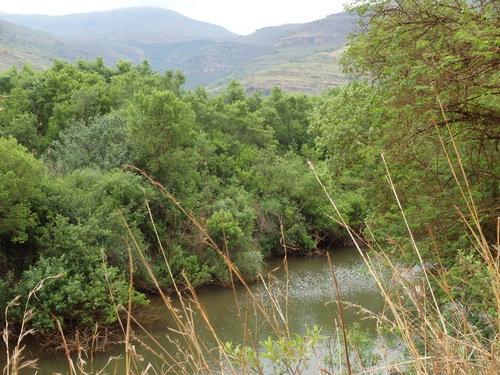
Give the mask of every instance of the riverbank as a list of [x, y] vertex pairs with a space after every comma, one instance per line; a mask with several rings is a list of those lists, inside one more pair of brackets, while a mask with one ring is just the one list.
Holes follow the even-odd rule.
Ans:
[[[326, 336], [335, 335], [339, 319], [335, 299], [335, 291], [326, 255], [314, 257], [288, 257], [286, 262], [287, 272], [282, 259], [273, 259], [267, 262], [266, 270], [256, 283], [250, 285], [248, 290], [244, 285], [239, 285], [234, 288], [209, 287], [196, 291], [196, 295], [220, 341], [236, 344], [248, 344], [251, 335], [254, 342], [264, 341], [269, 337], [277, 339], [274, 323], [292, 333], [303, 336], [316, 325], [322, 328], [322, 334]], [[377, 291], [376, 285], [371, 280], [365, 265], [357, 250], [352, 248], [337, 248], [330, 251], [344, 300], [377, 313], [383, 310], [383, 299]], [[167, 351], [171, 353], [181, 353], [180, 348], [170, 340], [184, 341], [170, 329], [177, 327], [176, 320], [160, 296], [153, 298], [151, 304], [148, 308], [152, 322], [144, 325], [148, 333], [143, 332], [137, 325], [132, 325], [137, 340], [132, 341], [137, 354], [144, 358], [145, 363], [152, 362], [159, 368], [164, 364], [153, 352]], [[38, 375], [47, 375], [55, 372], [68, 373], [68, 364], [63, 351], [56, 355], [43, 352], [38, 371]], [[193, 315], [185, 318], [190, 321], [201, 341], [208, 347], [217, 347], [217, 341], [208, 329], [192, 298], [190, 304]], [[124, 368], [123, 332], [120, 344], [114, 345], [105, 353], [81, 354], [88, 363], [92, 361], [94, 370], [106, 365], [107, 361], [114, 356], [121, 354], [120, 368]], [[361, 330], [369, 332], [372, 339], [377, 337], [375, 321], [361, 319], [355, 308], [347, 308], [344, 313], [345, 324], [352, 325], [359, 322]], [[273, 324], [269, 325], [250, 297], [249, 291], [255, 296], [268, 315], [277, 314], [272, 320]], [[181, 301], [172, 295], [172, 308], [182, 312], [184, 303], [188, 303], [188, 299]], [[29, 342], [26, 350], [28, 358], [38, 358], [37, 353], [38, 347]], [[276, 306], [286, 319], [286, 323], [281, 320]], [[242, 312], [247, 329], [243, 329], [243, 322], [239, 316]], [[104, 337], [95, 341], [95, 345], [102, 345]], [[145, 310], [140, 313], [145, 317]]]

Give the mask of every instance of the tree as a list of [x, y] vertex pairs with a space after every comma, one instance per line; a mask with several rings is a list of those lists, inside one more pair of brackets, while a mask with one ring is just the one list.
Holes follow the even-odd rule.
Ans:
[[37, 222], [37, 216], [32, 207], [34, 201], [42, 196], [41, 186], [41, 182], [44, 178], [45, 168], [42, 162], [36, 159], [28, 153], [26, 149], [18, 144], [14, 138], [0, 138], [0, 171], [0, 238], [4, 241], [21, 243], [27, 241], [27, 230], [35, 226]]
[[53, 142], [48, 150], [44, 155], [44, 158], [54, 171], [65, 173], [70, 173], [78, 169], [89, 168], [94, 168], [108, 170], [121, 167], [125, 164], [130, 164], [132, 159], [130, 142], [128, 144], [126, 133], [127, 133], [126, 118], [122, 113], [116, 111], [107, 115], [95, 117], [86, 124], [83, 120], [77, 121], [73, 120], [72, 124], [60, 134], [59, 140]]
[[14, 67], [0, 75], [0, 92], [8, 95], [9, 100], [4, 103], [3, 109], [0, 113], [0, 135], [6, 137], [13, 136], [24, 146], [31, 150], [39, 152], [43, 146], [44, 141], [43, 137], [46, 133], [46, 126], [42, 126], [40, 122], [42, 115], [43, 100], [41, 97], [43, 89], [43, 73], [35, 71], [33, 67], [28, 64], [24, 64], [21, 71]]
[[[48, 333], [56, 329], [56, 322], [48, 312], [58, 317], [64, 329], [78, 328], [115, 323], [118, 318], [115, 304], [125, 305], [128, 301], [129, 289], [127, 277], [117, 267], [108, 265], [105, 270], [99, 249], [84, 242], [85, 235], [91, 235], [85, 225], [77, 224], [69, 224], [65, 218], [59, 216], [55, 222], [54, 231], [62, 242], [57, 244], [51, 256], [41, 255], [38, 261], [31, 267], [23, 273], [23, 279], [15, 286], [15, 292], [26, 300], [29, 292], [35, 288], [40, 281], [46, 279], [43, 288], [37, 292], [37, 301], [31, 300], [29, 305], [34, 308], [33, 316], [29, 324], [44, 333]], [[148, 302], [143, 294], [134, 291], [132, 301], [136, 305], [146, 305]], [[23, 318], [24, 309], [17, 307], [11, 311], [11, 315], [20, 322]]]
[[[5, 110], [0, 113], [2, 120], [2, 134], [7, 135], [20, 136], [20, 141], [33, 143], [24, 143], [25, 146], [35, 150], [39, 154], [43, 153], [50, 143], [58, 138], [59, 132], [66, 128], [73, 119], [86, 121], [97, 115], [107, 113], [110, 108], [110, 102], [107, 96], [107, 87], [103, 77], [94, 72], [87, 72], [81, 71], [69, 63], [58, 60], [54, 60], [52, 68], [37, 72], [32, 66], [25, 64], [21, 70], [11, 69], [0, 78], [0, 91], [10, 96], [10, 100], [5, 104]], [[19, 123], [19, 117], [25, 118]], [[32, 139], [35, 134], [37, 139]]]
[[497, 2], [493, 0], [446, 0], [437, 2], [429, 0], [406, 0], [402, 1], [364, 1], [353, 9], [362, 15], [363, 32], [352, 38], [344, 61], [347, 71], [356, 74], [368, 74], [393, 95], [393, 104], [401, 108], [402, 113], [408, 112], [428, 123], [429, 111], [440, 112], [435, 93], [441, 96], [441, 102], [450, 122], [457, 123], [474, 124], [474, 132], [485, 140], [498, 138], [498, 113], [499, 101], [497, 93], [500, 61], [498, 54], [499, 23]]
[[177, 97], [173, 92], [155, 90], [149, 94], [140, 92], [136, 95], [133, 103], [128, 107], [128, 138], [132, 146], [135, 159], [139, 167], [143, 168], [156, 179], [165, 185], [170, 190], [184, 198], [196, 192], [196, 187], [200, 179], [198, 171], [201, 161], [194, 146], [198, 137], [194, 114], [187, 104]]
[[[145, 254], [149, 254], [149, 247], [144, 237], [152, 234], [147, 232], [149, 220], [145, 201], [150, 199], [154, 205], [154, 192], [140, 177], [132, 173], [117, 169], [107, 171], [87, 168], [76, 170], [70, 174], [51, 178], [46, 189], [48, 198], [45, 203], [45, 226], [40, 230], [41, 234], [37, 253], [46, 257], [57, 257], [64, 253], [77, 257], [80, 252], [90, 252], [100, 260], [102, 248], [108, 258], [109, 264], [116, 267], [122, 272], [128, 272], [128, 252], [126, 240], [128, 232], [118, 211], [120, 210], [128, 225]], [[132, 251], [135, 267], [135, 281], [143, 286], [148, 278], [142, 261], [133, 247]]]
[[364, 227], [364, 222], [373, 210], [373, 205], [369, 204], [370, 199], [376, 196], [380, 196], [380, 190], [385, 190], [384, 177], [385, 172], [381, 162], [380, 155], [384, 150], [383, 146], [386, 141], [384, 130], [386, 124], [391, 118], [383, 93], [379, 86], [372, 85], [364, 81], [360, 81], [346, 85], [333, 96], [323, 96], [311, 118], [310, 132], [316, 135], [316, 145], [323, 152], [327, 168], [324, 172], [324, 181], [335, 194], [339, 206], [349, 224], [355, 229], [360, 229]]
[[44, 198], [43, 189], [45, 177], [45, 168], [42, 162], [37, 160], [12, 138], [0, 138], [0, 190], [0, 280], [14, 276], [18, 277], [20, 272], [36, 258], [36, 242], [33, 236], [39, 225], [39, 218], [36, 207]]
[[174, 72], [168, 69], [163, 76], [152, 69], [147, 60], [133, 67], [132, 62], [120, 60], [116, 65], [116, 69], [117, 73], [111, 76], [109, 80], [110, 85], [109, 90], [109, 95], [112, 107], [118, 109], [126, 106], [133, 99], [135, 94], [141, 92], [144, 94], [149, 94], [155, 90], [165, 90], [173, 92], [176, 96], [181, 97], [181, 87], [185, 82], [185, 76], [179, 71]]
[[[455, 168], [459, 168], [451, 141], [453, 137], [487, 234], [493, 239], [496, 218], [500, 213], [500, 159], [498, 153], [498, 142], [500, 138], [500, 100], [498, 94], [500, 87], [500, 67], [498, 2], [494, 0], [445, 0], [441, 1], [421, 0], [403, 0], [399, 1], [360, 1], [351, 9], [361, 14], [362, 32], [352, 38], [344, 62], [347, 72], [358, 75], [364, 75], [378, 85], [387, 105], [393, 113], [392, 119], [384, 125], [384, 150], [399, 191], [404, 191], [403, 203], [418, 235], [426, 235], [429, 226], [437, 236], [452, 238], [461, 235], [456, 223], [460, 218], [447, 207], [455, 205], [464, 212], [465, 204], [458, 194], [438, 133], [442, 136]], [[379, 206], [380, 218], [392, 215], [389, 202]], [[380, 226], [388, 224], [381, 219]]]
[[313, 107], [313, 102], [311, 98], [304, 94], [283, 94], [279, 87], [274, 87], [271, 91], [270, 96], [263, 101], [262, 108], [260, 113], [265, 119], [265, 123], [273, 129], [275, 134], [274, 137], [279, 142], [281, 151], [284, 153], [290, 149], [296, 152], [301, 152], [303, 146], [313, 147], [313, 138], [308, 134], [309, 120]]

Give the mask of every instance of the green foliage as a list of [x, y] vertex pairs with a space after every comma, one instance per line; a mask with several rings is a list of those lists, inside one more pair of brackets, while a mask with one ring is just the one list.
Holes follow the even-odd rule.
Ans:
[[[410, 226], [427, 264], [437, 265], [436, 248], [449, 288], [437, 295], [445, 316], [454, 319], [464, 311], [470, 327], [493, 338], [494, 319], [498, 314], [492, 289], [493, 261], [485, 268], [487, 250], [498, 260], [498, 248], [486, 245], [485, 255], [471, 249], [471, 239], [463, 235], [468, 208], [476, 213], [487, 242], [497, 242], [497, 219], [500, 215], [500, 160], [498, 153], [500, 110], [500, 70], [498, 1], [492, 0], [421, 0], [417, 1], [359, 0], [351, 7], [361, 15], [361, 32], [351, 38], [344, 60], [345, 71], [364, 79], [315, 97], [285, 93], [276, 86], [266, 98], [259, 92], [247, 96], [241, 83], [231, 81], [225, 91], [211, 97], [204, 87], [188, 93], [180, 90], [185, 81], [183, 74], [169, 70], [162, 75], [154, 71], [147, 60], [136, 66], [121, 60], [113, 67], [106, 67], [103, 60], [68, 62], [55, 60], [50, 68], [37, 72], [30, 64], [0, 74], [0, 270], [1, 309], [17, 294], [26, 297], [41, 280], [46, 280], [31, 302], [36, 311], [31, 324], [45, 333], [55, 329], [54, 313], [67, 329], [116, 322], [116, 307], [128, 303], [129, 244], [133, 235], [164, 289], [170, 289], [174, 281], [182, 286], [187, 278], [194, 287], [210, 283], [229, 284], [232, 276], [222, 257], [189, 219], [198, 218], [219, 249], [228, 256], [246, 280], [255, 279], [265, 257], [287, 251], [305, 254], [327, 243], [346, 241], [346, 234], [306, 162], [308, 157], [349, 225], [361, 233], [368, 222], [376, 240], [389, 238], [395, 252], [412, 265], [417, 260], [406, 251], [407, 232], [391, 190], [387, 187], [386, 171], [379, 155], [383, 153]], [[227, 353], [243, 371], [294, 373], [304, 370], [318, 351], [333, 347], [316, 326], [304, 336], [263, 341], [260, 349], [226, 344]], [[381, 359], [372, 350], [372, 340], [357, 324], [347, 330], [348, 349], [364, 372]], [[134, 266], [133, 304], [142, 306], [148, 302], [140, 292], [154, 286], [134, 245], [130, 249]], [[127, 163], [136, 165], [164, 186], [178, 202], [157, 195], [139, 175], [117, 169]], [[11, 315], [21, 322], [23, 311], [14, 308]], [[332, 372], [343, 370], [342, 363], [331, 363]], [[177, 202], [187, 211], [190, 218], [179, 211]], [[157, 244], [156, 229], [163, 243]]]
[[250, 370], [256, 373], [263, 373], [284, 374], [298, 374], [308, 369], [313, 359], [317, 358], [318, 354], [327, 344], [329, 338], [321, 334], [321, 329], [316, 326], [312, 329], [307, 328], [307, 334], [303, 337], [295, 333], [293, 339], [287, 340], [285, 337], [275, 340], [270, 337], [266, 340], [259, 343], [262, 350], [257, 350], [248, 346], [234, 345], [231, 343], [226, 343], [225, 348], [226, 352], [229, 356], [239, 368], [246, 372]]
[[[118, 210], [119, 209], [126, 220], [142, 250], [147, 254], [149, 247], [146, 243], [147, 230], [140, 230], [148, 220], [148, 216], [145, 205], [146, 199], [154, 197], [154, 192], [136, 175], [118, 170], [114, 170], [106, 173], [96, 170], [87, 169], [76, 171], [62, 179], [54, 179], [49, 186], [47, 194], [50, 198], [47, 203], [46, 212], [48, 222], [44, 227], [40, 253], [49, 256], [55, 257], [62, 253], [66, 253], [79, 243], [97, 250], [104, 249], [110, 264], [117, 267], [124, 272], [128, 272], [128, 246], [124, 239], [128, 238], [127, 231]], [[149, 278], [141, 260], [134, 247], [132, 247], [133, 258], [136, 269], [136, 282], [140, 286], [150, 285]], [[73, 232], [73, 237], [68, 236]]]
[[0, 136], [8, 138], [9, 137], [13, 137], [22, 145], [32, 151], [41, 149], [41, 141], [37, 133], [37, 119], [32, 113], [23, 113], [17, 116], [0, 128]]
[[156, 179], [163, 183], [170, 190], [184, 198], [195, 192], [200, 179], [198, 171], [198, 167], [201, 162], [200, 158], [194, 147], [197, 136], [194, 115], [189, 106], [177, 97], [170, 91], [154, 91], [150, 94], [138, 93], [135, 98], [133, 103], [128, 109], [128, 137], [133, 149], [135, 159], [138, 165], [146, 170]]
[[[173, 285], [173, 281], [178, 285], [184, 285], [187, 279], [192, 287], [196, 287], [207, 284], [212, 280], [211, 269], [205, 264], [201, 263], [198, 256], [193, 254], [190, 254], [180, 246], [175, 246], [170, 251], [168, 258], [165, 262], [161, 262], [158, 266], [156, 276], [162, 280], [164, 285], [171, 288]], [[172, 277], [170, 276], [170, 271], [174, 280], [172, 281]], [[169, 273], [168, 268], [171, 268]]]
[[[379, 86], [377, 90], [391, 116], [384, 122], [381, 136], [383, 148], [398, 191], [405, 192], [401, 202], [408, 211], [408, 221], [414, 224], [417, 237], [426, 236], [429, 226], [442, 244], [457, 237], [456, 224], [461, 218], [449, 210], [451, 203], [465, 213], [467, 203], [459, 196], [449, 161], [457, 171], [461, 169], [455, 149], [460, 157], [468, 183], [461, 175], [457, 182], [470, 189], [489, 239], [494, 240], [494, 219], [500, 212], [500, 203], [497, 191], [500, 172], [497, 143], [500, 103], [496, 94], [500, 81], [498, 51], [498, 33], [499, 23], [496, 1], [483, 1], [447, 0], [438, 2], [424, 0], [415, 2], [365, 1], [353, 9], [362, 13], [363, 30], [351, 40], [349, 49], [344, 60], [346, 70], [355, 74], [366, 74]], [[390, 226], [390, 221], [381, 219], [389, 209], [390, 193], [377, 199], [383, 203], [374, 210], [380, 226]]]
[[234, 264], [245, 281], [246, 280], [255, 280], [262, 270], [264, 263], [264, 255], [257, 246], [247, 250], [240, 250], [233, 256]]
[[221, 249], [230, 248], [233, 253], [243, 237], [243, 233], [238, 223], [230, 212], [225, 212], [221, 210], [220, 212], [214, 212], [211, 217], [207, 221], [207, 231], [210, 236], [218, 245]]
[[59, 173], [70, 173], [78, 169], [89, 168], [108, 170], [121, 167], [126, 164], [130, 164], [132, 159], [131, 152], [131, 145], [127, 142], [126, 133], [127, 129], [126, 124], [126, 119], [120, 113], [114, 112], [113, 113], [92, 119], [87, 125], [84, 121], [75, 121], [65, 130], [59, 136], [59, 140], [52, 143], [50, 147], [44, 156], [46, 163], [50, 165], [53, 170]]
[[[4, 128], [3, 132], [19, 137], [26, 147], [33, 148], [39, 153], [43, 152], [50, 142], [57, 139], [59, 132], [65, 129], [69, 120], [85, 120], [106, 112], [110, 108], [105, 91], [105, 85], [101, 77], [93, 73], [86, 73], [79, 71], [75, 66], [55, 59], [53, 65], [50, 69], [37, 73], [30, 65], [25, 65], [20, 71], [14, 70], [9, 71], [3, 78], [0, 90], [8, 94], [13, 99], [6, 102], [5, 109], [1, 114]], [[21, 129], [17, 129], [18, 118], [24, 115], [25, 119]], [[38, 138], [34, 144], [26, 144], [33, 141], [34, 133]], [[31, 117], [26, 117], [27, 113]]]
[[[27, 234], [27, 230], [35, 226], [37, 222], [37, 216], [33, 209], [33, 205], [34, 201], [42, 197], [42, 192], [40, 188], [40, 183], [44, 176], [45, 168], [43, 164], [28, 153], [26, 149], [18, 144], [14, 138], [0, 138], [0, 158], [2, 162], [0, 166], [0, 238], [2, 242], [8, 239], [11, 242], [24, 242], [28, 239]], [[6, 251], [2, 246], [1, 250]]]
[[263, 101], [262, 106], [259, 112], [265, 119], [266, 124], [275, 130], [274, 138], [280, 143], [280, 149], [284, 152], [291, 150], [296, 152], [301, 151], [304, 146], [313, 147], [313, 139], [308, 133], [309, 121], [309, 117], [312, 112], [313, 104], [309, 97], [304, 94], [283, 94], [279, 87], [276, 87], [271, 90], [270, 96]]
[[314, 326], [312, 330], [306, 326], [306, 332], [303, 336], [296, 334], [288, 338], [284, 335], [275, 339], [269, 337], [264, 341], [259, 342], [259, 347], [255, 347], [227, 342], [224, 348], [226, 353], [239, 370], [248, 373], [298, 374], [302, 373], [312, 367], [326, 373], [341, 373], [347, 369], [346, 361], [350, 361], [351, 369], [358, 371], [366, 371], [379, 365], [382, 359], [380, 354], [375, 351], [376, 342], [367, 330], [363, 330], [358, 322], [346, 328], [347, 344], [347, 349], [349, 353], [349, 359], [345, 355], [344, 341], [342, 334], [335, 336], [326, 336], [321, 333], [321, 328]]
[[55, 60], [53, 66], [50, 70], [46, 71], [43, 77], [43, 91], [39, 94], [42, 98], [41, 116], [38, 121], [47, 129], [45, 134], [49, 140], [56, 140], [60, 131], [66, 128], [68, 124], [68, 120], [75, 119], [77, 120], [91, 118], [101, 113], [105, 110], [107, 105], [104, 94], [105, 85], [101, 77], [96, 74], [90, 73], [86, 73], [79, 71], [71, 64]]
[[234, 80], [232, 80], [228, 85], [226, 90], [224, 94], [224, 101], [228, 104], [233, 104], [239, 101], [245, 101], [246, 97], [244, 88], [241, 84]]
[[[41, 257], [36, 264], [24, 273], [22, 281], [16, 285], [15, 292], [22, 296], [27, 296], [30, 290], [34, 289], [40, 281], [47, 278], [42, 289], [36, 293], [38, 303], [32, 302], [36, 310], [30, 323], [44, 334], [56, 329], [56, 323], [51, 314], [55, 315], [59, 320], [64, 328], [72, 328], [90, 326], [98, 322], [105, 324], [116, 322], [118, 316], [117, 310], [120, 305], [127, 305], [128, 301], [129, 288], [126, 280], [115, 267], [107, 267], [107, 271], [104, 270], [98, 248], [93, 251], [78, 244], [70, 254], [62, 254], [56, 257]], [[134, 292], [133, 301], [135, 305], [147, 305], [147, 300], [143, 294]], [[14, 309], [10, 314], [20, 321], [23, 313], [22, 309]]]
[[467, 311], [467, 321], [481, 332], [485, 338], [492, 339], [494, 334], [495, 320], [497, 316], [497, 307], [495, 294], [491, 284], [491, 276], [487, 267], [485, 267], [483, 262], [476, 250], [465, 251], [458, 248], [457, 253], [458, 253], [456, 262], [448, 267], [446, 274], [447, 282], [451, 285], [459, 285], [460, 287], [451, 289], [450, 292], [445, 294], [443, 290], [439, 290], [441, 300], [444, 304], [444, 308], [445, 314], [451, 318], [458, 310]]
[[[13, 269], [13, 273], [0, 278], [2, 284], [25, 295], [42, 278], [48, 277], [45, 290], [37, 292], [43, 305], [60, 318], [68, 328], [98, 322], [102, 324], [113, 322], [114, 310], [103, 284], [102, 248], [120, 304], [128, 275], [130, 234], [134, 237], [163, 288], [170, 289], [174, 279], [181, 288], [185, 283], [184, 275], [194, 287], [210, 283], [228, 284], [232, 278], [220, 254], [208, 245], [196, 227], [172, 200], [158, 194], [140, 175], [118, 169], [126, 163], [138, 167], [164, 186], [185, 210], [200, 220], [219, 248], [226, 253], [245, 279], [253, 280], [262, 267], [264, 258], [282, 252], [282, 239], [289, 250], [304, 253], [314, 250], [323, 240], [327, 243], [341, 238], [339, 227], [327, 217], [333, 212], [302, 155], [312, 155], [319, 166], [323, 166], [322, 151], [314, 151], [314, 134], [308, 133], [309, 117], [319, 99], [297, 94], [284, 94], [277, 87], [267, 99], [258, 93], [247, 96], [240, 83], [232, 81], [224, 92], [211, 97], [203, 87], [191, 92], [181, 91], [185, 78], [180, 72], [167, 71], [164, 75], [155, 72], [147, 61], [135, 66], [122, 60], [108, 68], [99, 57], [94, 61], [79, 60], [74, 64], [56, 60], [50, 68], [37, 72], [29, 64], [18, 70], [14, 68], [0, 74], [0, 93], [7, 96], [0, 112], [0, 135], [16, 138], [5, 141], [3, 191], [0, 222], [1, 270]], [[135, 291], [152, 289], [152, 281], [135, 246], [131, 246]], [[45, 311], [38, 309], [33, 325], [49, 331], [54, 323]], [[357, 211], [362, 202], [353, 195], [345, 206]], [[158, 244], [152, 220], [161, 239]], [[30, 173], [17, 175], [25, 167]], [[164, 260], [163, 248], [166, 252], [169, 268]]]
[[372, 336], [371, 338], [368, 330], [362, 330], [360, 322], [356, 322], [347, 328], [346, 333], [348, 343], [353, 358], [360, 368], [364, 370], [372, 368], [378, 365], [382, 359], [380, 354], [373, 350], [377, 347]]
[[[122, 219], [117, 211], [117, 207], [121, 209], [138, 242], [147, 250], [142, 234], [137, 226], [143, 223], [147, 215], [144, 208], [145, 192], [149, 189], [137, 176], [118, 170], [106, 173], [90, 169], [77, 171], [63, 179], [53, 179], [45, 186], [47, 197], [43, 211], [45, 224], [40, 230], [41, 234], [38, 240], [38, 260], [22, 274], [22, 278], [15, 287], [15, 293], [26, 297], [29, 291], [35, 287], [41, 279], [62, 274], [59, 278], [47, 280], [42, 290], [37, 293], [42, 308], [38, 307], [31, 324], [43, 332], [56, 328], [55, 322], [46, 309], [59, 318], [68, 329], [95, 323], [108, 324], [116, 321], [116, 311], [109, 294], [113, 294], [115, 303], [124, 304], [128, 301], [128, 247], [125, 241], [127, 232]], [[137, 253], [133, 252], [136, 287], [151, 285]], [[145, 297], [135, 291], [134, 304], [146, 304]], [[106, 281], [102, 258], [102, 254], [106, 254], [108, 259], [107, 274], [109, 287]], [[22, 310], [16, 312], [17, 319], [22, 319]]]
[[356, 82], [349, 85], [344, 86], [338, 94], [324, 99], [311, 118], [310, 131], [317, 135], [316, 142], [317, 146], [324, 150], [329, 162], [329, 167], [336, 177], [346, 174], [362, 177], [378, 167], [376, 161], [383, 148], [382, 128], [389, 118], [387, 111], [383, 104], [383, 94], [377, 86], [372, 86], [365, 82]]
[[322, 97], [315, 112], [311, 117], [310, 132], [316, 135], [316, 145], [324, 154], [327, 167], [324, 171], [323, 181], [328, 184], [329, 190], [335, 193], [337, 203], [348, 224], [355, 229], [360, 229], [364, 226], [364, 222], [370, 215], [370, 208], [376, 208], [368, 203], [370, 197], [374, 197], [381, 194], [384, 171], [381, 164], [380, 154], [383, 152], [386, 141], [384, 131], [384, 126], [391, 118], [388, 110], [383, 103], [384, 97], [381, 89], [362, 81], [347, 85], [338, 91]]
[[[412, 267], [419, 262], [413, 250], [418, 250], [429, 270], [429, 290], [438, 294], [437, 304], [444, 314], [441, 318], [446, 335], [463, 338], [463, 330], [472, 331], [476, 341], [472, 346], [491, 345], [497, 312], [495, 292], [496, 288], [498, 249], [490, 244], [498, 243], [497, 227], [500, 210], [500, 166], [498, 152], [500, 109], [497, 90], [500, 86], [498, 38], [499, 23], [498, 2], [493, 0], [385, 1], [358, 1], [352, 9], [361, 15], [362, 31], [353, 37], [344, 59], [345, 71], [366, 78], [371, 84], [357, 84], [344, 88], [338, 96], [325, 101], [326, 105], [313, 118], [313, 130], [319, 134], [318, 140], [341, 183], [340, 191], [353, 186], [370, 208], [365, 217], [376, 240], [388, 240], [390, 246], [382, 245], [396, 260], [393, 264], [408, 264]], [[418, 297], [404, 321], [432, 320]], [[394, 185], [388, 187], [383, 170], [373, 157], [378, 152], [383, 153]], [[424, 353], [435, 344], [433, 339], [415, 332]], [[417, 245], [409, 246], [407, 224]], [[466, 340], [460, 339], [458, 351], [463, 354]], [[352, 182], [366, 184], [368, 188], [357, 188]], [[463, 235], [470, 230], [479, 231], [472, 236]], [[401, 214], [400, 206], [404, 210], [405, 222]], [[392, 189], [398, 194], [396, 202]]]
[[[231, 213], [223, 210], [219, 212], [214, 212], [211, 217], [206, 220], [206, 229], [208, 234], [220, 250], [228, 255], [241, 251], [245, 251], [248, 245], [244, 240], [244, 234], [238, 222]], [[205, 260], [214, 267], [214, 271], [218, 279], [228, 284], [230, 283], [230, 276], [227, 266], [222, 258], [215, 249], [209, 248], [205, 256]]]

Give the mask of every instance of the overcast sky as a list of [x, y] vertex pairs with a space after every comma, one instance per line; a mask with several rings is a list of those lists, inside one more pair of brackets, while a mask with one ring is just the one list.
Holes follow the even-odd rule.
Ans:
[[350, 0], [217, 0], [1, 0], [0, 11], [15, 14], [38, 14], [59, 15], [75, 13], [82, 13], [107, 10], [131, 6], [157, 6], [173, 10], [188, 17], [222, 26], [235, 33], [243, 35], [247, 35], [262, 27], [279, 25], [287, 23], [303, 23], [321, 19], [329, 15], [343, 11], [343, 4], [351, 2]]

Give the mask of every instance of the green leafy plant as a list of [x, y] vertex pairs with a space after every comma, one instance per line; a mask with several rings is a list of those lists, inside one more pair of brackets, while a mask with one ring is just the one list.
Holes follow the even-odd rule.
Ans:
[[319, 352], [329, 338], [321, 334], [321, 329], [314, 325], [313, 329], [308, 328], [305, 337], [295, 334], [293, 339], [288, 339], [284, 337], [274, 340], [269, 336], [267, 340], [260, 342], [260, 348], [256, 349], [246, 346], [244, 347], [230, 343], [225, 343], [225, 349], [231, 358], [242, 370], [246, 371], [250, 370], [258, 374], [264, 374], [270, 371], [274, 374], [300, 374], [311, 365], [311, 360], [317, 357]]

